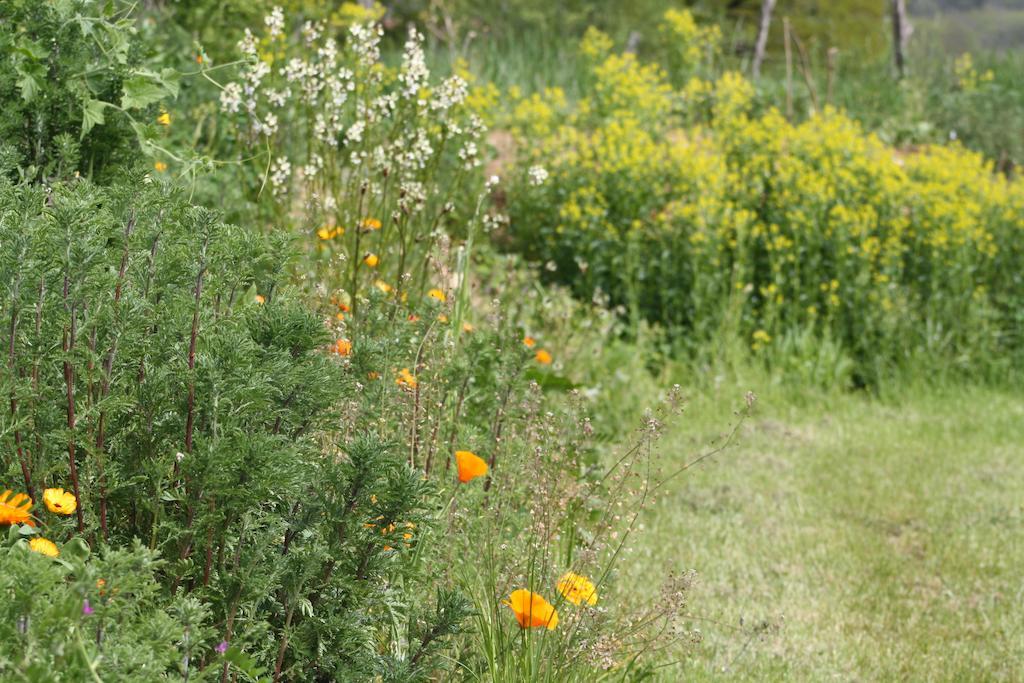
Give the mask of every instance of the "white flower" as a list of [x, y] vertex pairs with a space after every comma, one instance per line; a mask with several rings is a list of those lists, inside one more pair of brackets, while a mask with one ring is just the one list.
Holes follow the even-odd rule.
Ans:
[[350, 144], [354, 144], [359, 142], [362, 140], [362, 136], [365, 129], [365, 124], [362, 120], [354, 122], [345, 134], [346, 141]]
[[246, 79], [253, 88], [257, 87], [264, 77], [270, 73], [270, 68], [265, 62], [259, 61], [253, 64], [245, 73]]
[[252, 58], [257, 58], [257, 46], [256, 39], [250, 30], [246, 27], [242, 40], [239, 41], [238, 46], [239, 50], [246, 56]]
[[355, 24], [349, 30], [352, 39], [350, 43], [359, 61], [361, 66], [367, 67], [376, 63], [380, 58], [379, 45], [383, 32], [382, 28]]
[[262, 133], [268, 137], [274, 135], [278, 129], [278, 120], [275, 114], [271, 113], [267, 113], [262, 126]]
[[304, 61], [298, 58], [292, 58], [287, 63], [282, 72], [288, 82], [302, 81], [309, 77], [310, 74], [308, 66]]
[[291, 165], [287, 158], [283, 157], [278, 157], [274, 162], [271, 169], [271, 181], [274, 186], [274, 193], [279, 194], [287, 191], [287, 183], [291, 174]]
[[306, 21], [302, 29], [302, 34], [308, 46], [312, 46], [319, 38], [321, 34], [321, 29], [318, 23], [310, 21]]
[[479, 165], [478, 153], [478, 149], [476, 145], [473, 141], [467, 141], [458, 153], [459, 158], [464, 161], [464, 165], [466, 169], [471, 169], [478, 165]]
[[422, 47], [422, 36], [411, 26], [408, 38], [405, 44], [401, 68], [399, 75], [399, 81], [402, 85], [402, 95], [407, 98], [415, 98], [421, 89], [426, 85], [429, 74]]
[[487, 179], [485, 186], [488, 191], [489, 191], [499, 184], [500, 180], [497, 175], [492, 175]]
[[220, 103], [223, 111], [229, 113], [237, 113], [241, 105], [242, 92], [242, 88], [240, 84], [236, 82], [231, 82], [226, 85], [220, 94]]
[[277, 6], [272, 9], [271, 14], [265, 17], [264, 20], [268, 30], [268, 35], [273, 38], [283, 34], [285, 21], [283, 11], [281, 7]]
[[290, 97], [291, 93], [290, 89], [285, 89], [280, 91], [271, 89], [271, 90], [266, 91], [266, 98], [271, 105], [278, 108], [283, 107], [289, 97]]
[[442, 82], [435, 95], [431, 105], [432, 109], [439, 111], [444, 111], [463, 102], [466, 98], [468, 94], [468, 84], [464, 79], [457, 75], [453, 75]]
[[546, 169], [539, 165], [533, 165], [528, 171], [529, 181], [532, 186], [540, 186], [548, 179], [549, 175]]

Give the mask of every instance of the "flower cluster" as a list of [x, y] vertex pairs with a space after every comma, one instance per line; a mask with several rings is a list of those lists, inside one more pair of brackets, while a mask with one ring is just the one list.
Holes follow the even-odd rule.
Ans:
[[[9, 489], [0, 493], [0, 526], [25, 525], [34, 528], [37, 524], [31, 512], [33, 501], [26, 493], [15, 494]], [[43, 494], [43, 500], [46, 507], [52, 513], [65, 516], [75, 514], [78, 506], [77, 497], [61, 488], [47, 488]], [[54, 542], [41, 536], [33, 536], [28, 543], [29, 548], [38, 553], [51, 557], [57, 557], [60, 549]]]
[[[331, 26], [307, 22], [298, 33], [289, 30], [284, 13], [275, 8], [259, 33], [248, 31], [237, 47], [245, 60], [235, 80], [222, 85], [220, 107], [242, 144], [236, 154], [252, 163], [259, 175], [241, 173], [254, 204], [269, 213], [266, 220], [313, 232], [323, 241], [315, 252], [324, 259], [319, 277], [344, 292], [352, 304], [376, 279], [397, 287], [400, 297], [408, 291], [450, 219], [465, 218], [469, 208], [455, 205], [464, 184], [479, 181], [473, 173], [481, 164], [485, 126], [467, 105], [470, 85], [459, 72], [439, 81], [433, 80], [426, 62], [423, 36], [413, 27], [407, 35], [399, 66], [389, 67], [381, 60], [382, 27], [376, 23], [354, 23], [339, 37]], [[374, 229], [351, 229], [373, 222]], [[272, 192], [260, 193], [266, 183]]]

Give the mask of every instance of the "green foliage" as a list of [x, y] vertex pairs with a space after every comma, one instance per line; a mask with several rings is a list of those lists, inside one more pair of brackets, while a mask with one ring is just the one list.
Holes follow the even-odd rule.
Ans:
[[[18, 672], [22, 681], [88, 681], [100, 672], [114, 672], [123, 680], [143, 680], [157, 672], [176, 670], [192, 618], [208, 618], [200, 604], [185, 595], [169, 601], [162, 596], [157, 578], [162, 564], [153, 552], [140, 543], [91, 555], [83, 543], [83, 551], [75, 552], [71, 542], [66, 544], [59, 562], [30, 551], [16, 526], [11, 528], [0, 552], [5, 570], [0, 577], [0, 615], [0, 636], [11, 645], [0, 654], [0, 671], [8, 678]], [[27, 526], [20, 529], [32, 533]]]
[[92, 0], [71, 0], [47, 3], [4, 0], [0, 4], [0, 98], [6, 104], [0, 116], [0, 136], [9, 146], [0, 165], [0, 172], [10, 175], [16, 170], [24, 179], [65, 178], [77, 173], [98, 179], [106, 178], [119, 164], [132, 163], [138, 142], [154, 136], [153, 128], [137, 121], [132, 114], [152, 114], [153, 105], [178, 93], [178, 73], [168, 68], [157, 74], [142, 67], [143, 52], [133, 40], [134, 22], [120, 5]]
[[[7, 246], [1, 266], [6, 369], [0, 388], [12, 400], [0, 419], [4, 445], [2, 477], [38, 498], [47, 486], [74, 491], [79, 507], [71, 519], [35, 511], [45, 534], [63, 548], [58, 565], [76, 543], [89, 542], [103, 558], [135, 556], [140, 563], [131, 580], [147, 584], [132, 621], [112, 621], [117, 637], [86, 645], [89, 661], [104, 677], [117, 675], [121, 655], [107, 654], [106, 647], [127, 647], [135, 628], [157, 640], [153, 650], [172, 653], [152, 664], [165, 673], [191, 666], [198, 676], [215, 677], [223, 665], [214, 647], [223, 640], [265, 671], [347, 678], [365, 678], [397, 667], [430, 666], [438, 644], [457, 629], [457, 599], [442, 595], [443, 621], [421, 613], [412, 632], [432, 634], [415, 661], [393, 661], [388, 646], [395, 612], [402, 612], [422, 577], [409, 571], [403, 558], [381, 542], [380, 528], [398, 524], [426, 525], [434, 507], [432, 487], [397, 458], [385, 438], [358, 433], [337, 439], [338, 403], [355, 394], [355, 382], [321, 349], [330, 339], [325, 328], [278, 279], [290, 251], [283, 242], [221, 223], [213, 213], [185, 204], [172, 189], [136, 173], [104, 190], [82, 181], [50, 188], [0, 186], [0, 240]], [[15, 588], [14, 603], [26, 609], [17, 616], [33, 619], [35, 601], [60, 603], [62, 619], [72, 619], [84, 599], [97, 595], [73, 587], [105, 577], [102, 566], [72, 567], [66, 584], [56, 572], [44, 583]], [[32, 658], [4, 664], [9, 674], [40, 662]], [[170, 619], [178, 605], [194, 606], [188, 621]], [[34, 631], [10, 639], [22, 650]], [[141, 657], [148, 640], [123, 657]], [[435, 608], [417, 599], [418, 610]]]

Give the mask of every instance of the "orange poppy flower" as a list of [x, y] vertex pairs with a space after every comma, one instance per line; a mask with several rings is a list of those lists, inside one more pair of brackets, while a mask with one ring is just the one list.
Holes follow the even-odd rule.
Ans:
[[558, 622], [558, 615], [554, 607], [541, 596], [531, 591], [524, 589], [519, 589], [512, 592], [508, 600], [501, 601], [512, 610], [520, 626], [524, 629], [528, 628], [545, 627], [549, 630], [555, 629]]
[[545, 365], [550, 365], [553, 360], [552, 356], [548, 351], [544, 349], [539, 349], [535, 355], [535, 360], [539, 363]]
[[410, 372], [408, 368], [402, 368], [397, 374], [396, 383], [400, 386], [411, 389], [416, 389], [418, 382], [415, 376]]
[[475, 328], [472, 324], [468, 322], [464, 322], [462, 326], [463, 331], [467, 333], [469, 333], [473, 332]]
[[30, 510], [32, 505], [32, 501], [27, 494], [21, 493], [12, 496], [12, 490], [5, 490], [0, 496], [0, 524], [12, 525], [15, 524], [28, 524], [30, 527], [35, 525], [31, 518]]
[[334, 352], [343, 357], [350, 355], [352, 348], [352, 343], [347, 339], [338, 339], [333, 349]]
[[69, 515], [75, 513], [77, 506], [77, 501], [73, 493], [67, 492], [61, 488], [49, 488], [44, 491], [43, 498], [45, 504], [48, 510], [58, 514]]
[[568, 572], [562, 576], [557, 585], [559, 592], [570, 602], [575, 605], [579, 605], [584, 602], [591, 606], [596, 605], [598, 598], [595, 585], [585, 576], [571, 572]]
[[420, 319], [419, 315], [411, 314], [407, 317], [410, 322], [418, 322]]
[[366, 218], [361, 222], [361, 226], [365, 231], [379, 230], [382, 226], [381, 220], [374, 218]]
[[536, 344], [536, 340], [530, 336], [526, 336], [523, 340], [523, 344], [528, 348], [533, 348]]
[[461, 483], [467, 483], [476, 478], [487, 474], [488, 468], [486, 461], [470, 451], [465, 451], [461, 450], [455, 452], [455, 456], [458, 470], [458, 478]]
[[255, 300], [257, 304], [264, 304], [266, 300], [264, 296], [258, 294], [255, 296]]

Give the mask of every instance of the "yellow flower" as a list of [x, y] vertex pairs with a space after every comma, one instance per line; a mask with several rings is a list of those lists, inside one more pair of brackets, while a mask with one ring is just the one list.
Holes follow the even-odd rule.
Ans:
[[50, 511], [58, 514], [69, 515], [74, 513], [77, 508], [77, 501], [73, 493], [67, 492], [61, 488], [49, 488], [44, 491], [43, 498], [45, 505]]
[[157, 123], [164, 126], [169, 126], [171, 123], [171, 118], [168, 112], [164, 111], [159, 115], [157, 119]]
[[535, 355], [535, 360], [539, 363], [545, 365], [550, 365], [553, 360], [552, 356], [548, 351], [544, 349], [539, 349]]
[[374, 286], [383, 293], [387, 294], [391, 293], [392, 289], [390, 285], [385, 282], [381, 280], [377, 280], [374, 282]]
[[396, 384], [404, 388], [415, 389], [418, 384], [416, 377], [412, 374], [408, 368], [403, 368], [397, 373]]
[[154, 168], [157, 172], [161, 172], [161, 173], [165, 172], [168, 168], [168, 166], [165, 162], [161, 161], [156, 161], [154, 164]]
[[256, 303], [261, 305], [266, 303], [266, 299], [263, 295], [257, 294], [255, 298]]
[[322, 240], [328, 240], [335, 236], [335, 232], [331, 230], [328, 226], [323, 226], [317, 230], [317, 236]]
[[536, 344], [536, 340], [528, 335], [523, 338], [523, 344], [528, 348], [533, 348]]
[[488, 468], [486, 461], [470, 451], [465, 451], [461, 450], [455, 452], [458, 474], [458, 478], [461, 483], [467, 483], [476, 478], [487, 474]]
[[570, 602], [575, 605], [579, 605], [583, 602], [591, 606], [596, 605], [598, 597], [594, 584], [585, 576], [571, 572], [568, 572], [562, 576], [557, 585], [559, 592]]
[[0, 524], [12, 525], [15, 524], [27, 524], [34, 527], [34, 523], [31, 519], [30, 509], [32, 505], [32, 500], [26, 494], [20, 493], [12, 496], [12, 490], [5, 490], [0, 496]]
[[49, 557], [56, 557], [59, 555], [59, 551], [56, 545], [50, 540], [41, 537], [37, 537], [30, 540], [29, 545], [31, 550]]
[[362, 228], [367, 231], [379, 230], [382, 226], [381, 220], [374, 218], [367, 218], [362, 220], [361, 225]]
[[463, 331], [467, 333], [469, 333], [473, 332], [475, 328], [472, 324], [468, 322], [464, 322], [462, 326]]
[[541, 596], [531, 591], [524, 589], [518, 589], [511, 594], [508, 600], [501, 601], [512, 610], [521, 628], [545, 627], [550, 630], [556, 629], [558, 621], [558, 615], [556, 609]]
[[368, 267], [372, 268], [377, 266], [379, 262], [379, 258], [376, 254], [368, 253], [364, 256], [363, 261]]
[[446, 297], [443, 291], [437, 288], [433, 288], [427, 292], [428, 297], [433, 298], [442, 303], [446, 301]]

